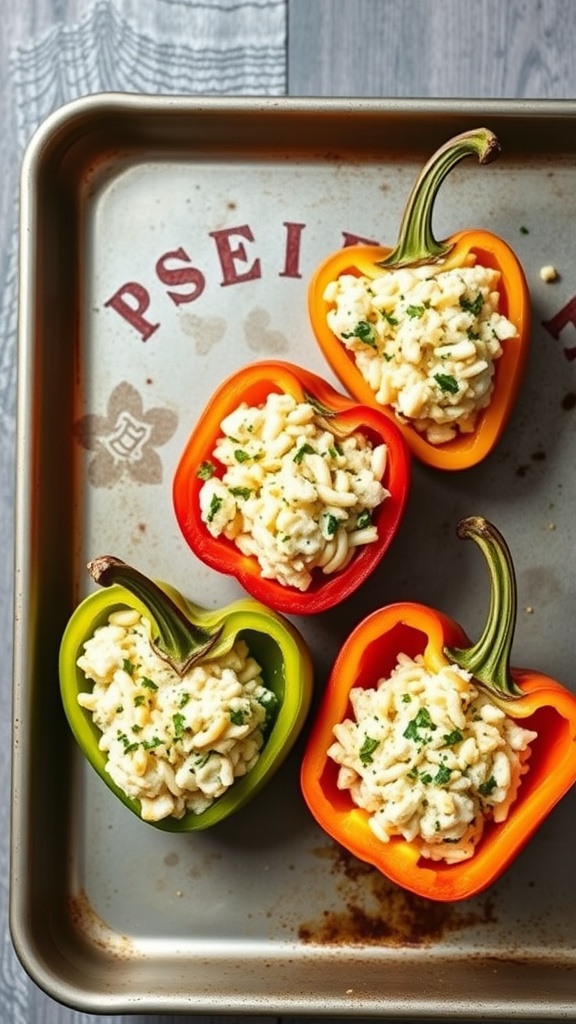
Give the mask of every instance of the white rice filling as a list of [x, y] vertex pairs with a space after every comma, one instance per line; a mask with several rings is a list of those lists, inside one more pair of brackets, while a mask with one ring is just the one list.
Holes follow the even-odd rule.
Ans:
[[327, 322], [332, 332], [353, 355], [358, 369], [371, 388], [379, 405], [392, 407], [400, 421], [408, 422], [432, 444], [441, 444], [474, 430], [478, 413], [489, 405], [493, 391], [495, 362], [502, 356], [502, 344], [519, 334], [514, 325], [499, 312], [499, 271], [476, 264], [443, 271], [426, 266], [388, 271], [374, 278], [344, 274], [328, 285], [323, 296], [331, 307], [327, 314]]
[[389, 678], [380, 680], [374, 688], [352, 688], [350, 695], [353, 716], [334, 726], [335, 741], [327, 753], [339, 766], [338, 787], [349, 792], [355, 804], [369, 812], [369, 826], [384, 844], [397, 835], [416, 845], [423, 857], [453, 863], [471, 858], [482, 835], [486, 820], [504, 822], [515, 799], [530, 753], [530, 745], [537, 735], [509, 717], [475, 686], [470, 674], [451, 664], [434, 674], [427, 671], [421, 657], [414, 659], [402, 654]]
[[309, 588], [315, 568], [328, 576], [347, 566], [358, 547], [375, 542], [379, 536], [371, 514], [390, 494], [382, 483], [387, 465], [387, 447], [383, 443], [375, 446], [360, 432], [342, 436], [330, 430], [330, 420], [319, 415], [309, 402], [298, 402], [288, 394], [271, 393], [262, 406], [252, 407], [242, 404], [221, 422], [222, 435], [218, 440], [211, 456], [225, 468], [219, 477], [213, 464], [204, 464], [199, 471], [207, 477], [200, 490], [201, 518], [213, 537], [224, 536], [234, 542], [241, 552], [256, 557], [263, 577], [304, 592]]
[[101, 735], [98, 747], [107, 754], [106, 770], [115, 783], [128, 797], [140, 801], [142, 819], [154, 822], [170, 816], [181, 819], [187, 812], [202, 813], [255, 765], [262, 749], [268, 708], [276, 706], [277, 697], [264, 686], [259, 665], [253, 659], [244, 640], [238, 638], [228, 654], [195, 664], [181, 678], [150, 644], [150, 622], [133, 609], [111, 613], [108, 623], [87, 640], [77, 665], [93, 683], [92, 690], [78, 694], [78, 703], [89, 712]]

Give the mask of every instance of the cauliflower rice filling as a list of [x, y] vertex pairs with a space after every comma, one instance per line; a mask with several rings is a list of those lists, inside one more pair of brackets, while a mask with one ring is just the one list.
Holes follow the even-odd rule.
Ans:
[[230, 538], [243, 553], [257, 558], [262, 576], [306, 592], [317, 568], [327, 575], [346, 567], [359, 547], [378, 540], [377, 526], [371, 521], [374, 510], [390, 495], [382, 482], [386, 471], [387, 445], [373, 445], [359, 431], [342, 437], [332, 431], [310, 402], [298, 402], [288, 394], [271, 393], [261, 407], [240, 406], [221, 422], [222, 433], [211, 455], [225, 470], [219, 477], [213, 462], [204, 463], [197, 472], [204, 479], [199, 496], [201, 517], [212, 536]]
[[428, 672], [420, 655], [415, 660], [401, 653], [389, 679], [381, 679], [373, 689], [353, 688], [349, 694], [353, 716], [334, 726], [335, 741], [327, 753], [339, 766], [337, 787], [348, 791], [355, 804], [369, 812], [369, 825], [383, 843], [398, 835], [417, 846], [422, 857], [453, 863], [471, 858], [481, 838], [486, 821], [504, 822], [515, 799], [537, 734], [519, 725], [476, 688], [470, 674], [451, 664], [434, 673]]
[[408, 422], [432, 444], [441, 444], [474, 430], [478, 413], [489, 405], [494, 387], [495, 362], [502, 356], [502, 343], [519, 335], [515, 326], [499, 312], [499, 271], [476, 264], [455, 269], [435, 271], [428, 266], [400, 269], [383, 273], [375, 278], [345, 274], [328, 285], [323, 298], [332, 306], [327, 314], [328, 327], [353, 355], [357, 367], [381, 405], [393, 407], [399, 421]]
[[259, 757], [267, 729], [277, 707], [277, 696], [263, 684], [261, 670], [243, 639], [237, 639], [227, 654], [194, 664], [181, 678], [151, 645], [151, 623], [132, 608], [111, 613], [107, 624], [97, 629], [86, 643], [77, 663], [88, 679], [94, 681], [92, 690], [78, 694], [78, 703], [91, 713], [93, 721], [102, 734], [98, 745], [107, 755], [106, 769], [114, 782], [128, 797], [140, 801], [142, 819], [155, 822], [170, 816], [181, 819], [187, 812], [202, 813], [253, 767]]

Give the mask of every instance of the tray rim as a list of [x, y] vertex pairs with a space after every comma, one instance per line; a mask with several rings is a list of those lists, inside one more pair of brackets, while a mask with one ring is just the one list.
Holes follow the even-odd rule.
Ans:
[[[173, 1006], [172, 1000], [126, 1000], [97, 993], [94, 999], [55, 978], [32, 937], [32, 924], [26, 903], [26, 853], [31, 825], [24, 812], [28, 769], [25, 753], [29, 663], [29, 634], [26, 627], [35, 611], [36, 595], [28, 542], [31, 529], [29, 478], [33, 441], [33, 425], [25, 394], [34, 373], [34, 293], [21, 286], [18, 304], [18, 359], [17, 372], [15, 541], [14, 548], [15, 584], [14, 592], [13, 717], [10, 865], [10, 933], [17, 956], [28, 974], [46, 993], [64, 1004], [94, 1013], [106, 1006], [114, 1012], [227, 1012], [216, 1002]], [[142, 94], [101, 93], [71, 101], [49, 115], [32, 136], [23, 157], [20, 180], [20, 240], [19, 275], [22, 283], [36, 251], [34, 228], [38, 217], [38, 186], [43, 164], [52, 152], [78, 133], [78, 123], [88, 116], [104, 119], [117, 114], [136, 117], [152, 113], [179, 117], [183, 116], [248, 113], [272, 118], [283, 116], [361, 114], [418, 119], [439, 116], [454, 118], [477, 116], [486, 120], [497, 117], [519, 120], [576, 119], [576, 100], [486, 100], [283, 97], [279, 98], [204, 96], [150, 96]], [[300, 1015], [308, 1013], [381, 1013], [371, 1001], [325, 1005], [313, 998], [305, 1005], [278, 1002], [277, 1012]], [[435, 1012], [457, 1017], [464, 1011], [507, 1017], [511, 1007], [488, 1004], [464, 1006], [447, 1000], [444, 1005], [435, 1004]], [[528, 1006], [520, 1002], [515, 1009], [547, 1020], [550, 1007], [558, 1015], [576, 1012], [576, 1000], [551, 1006]], [[242, 1012], [272, 1012], [268, 1003], [264, 1008], [259, 1000], [240, 998], [235, 1009]], [[392, 1013], [406, 1013], [406, 1004], [392, 1005]], [[407, 1009], [416, 1013], [417, 1002]]]

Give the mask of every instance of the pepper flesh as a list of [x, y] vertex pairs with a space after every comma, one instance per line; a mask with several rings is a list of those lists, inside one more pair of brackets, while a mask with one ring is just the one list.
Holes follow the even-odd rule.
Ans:
[[[499, 441], [515, 406], [526, 365], [530, 335], [530, 297], [524, 272], [515, 253], [503, 239], [489, 231], [478, 229], [458, 231], [441, 243], [432, 234], [432, 210], [439, 186], [453, 166], [469, 154], [477, 154], [481, 163], [488, 163], [500, 150], [495, 135], [486, 128], [460, 134], [440, 148], [426, 165], [412, 190], [404, 213], [398, 245], [393, 249], [382, 246], [353, 245], [331, 254], [316, 269], [309, 286], [308, 303], [311, 326], [323, 355], [345, 388], [360, 401], [381, 409], [399, 425], [414, 456], [424, 463], [441, 470], [459, 470], [469, 468], [486, 458]], [[505, 340], [502, 354], [495, 364], [494, 387], [489, 406], [479, 412], [473, 432], [459, 434], [451, 440], [439, 445], [433, 444], [410, 423], [399, 420], [392, 407], [379, 405], [372, 389], [355, 364], [354, 356], [332, 332], [326, 320], [330, 305], [324, 297], [327, 286], [345, 274], [374, 278], [400, 267], [430, 265], [432, 272], [466, 265], [472, 258], [480, 265], [500, 272], [500, 311], [516, 327], [517, 337]]]
[[236, 639], [242, 637], [261, 668], [266, 685], [279, 699], [279, 710], [255, 765], [206, 810], [198, 814], [190, 812], [180, 819], [168, 818], [148, 823], [164, 831], [183, 832], [202, 830], [215, 825], [237, 811], [256, 795], [272, 777], [290, 752], [305, 722], [311, 702], [313, 679], [311, 658], [307, 645], [296, 628], [284, 618], [248, 597], [214, 611], [207, 610], [185, 598], [167, 583], [155, 583], [113, 556], [103, 556], [88, 564], [92, 576], [105, 588], [88, 595], [77, 608], [67, 624], [60, 647], [59, 666], [61, 696], [68, 721], [77, 742], [88, 760], [112, 792], [136, 815], [140, 817], [139, 802], [127, 796], [112, 780], [106, 770], [106, 754], [99, 749], [100, 733], [88, 713], [77, 702], [78, 693], [89, 688], [89, 683], [76, 663], [85, 643], [99, 626], [105, 625], [111, 612], [121, 608], [133, 608], [152, 621], [157, 633], [153, 647], [181, 676], [194, 661], [208, 661], [229, 651]]
[[[492, 577], [492, 599], [486, 627], [479, 641], [472, 646], [461, 626], [442, 612], [417, 603], [405, 602], [389, 605], [372, 613], [357, 626], [339, 652], [307, 744], [301, 771], [302, 792], [310, 810], [324, 831], [360, 859], [372, 864], [395, 883], [417, 895], [438, 901], [464, 900], [486, 889], [509, 866], [552, 809], [576, 781], [576, 697], [560, 683], [538, 671], [508, 668], [512, 639], [516, 589], [503, 539], [491, 524], [476, 516], [460, 523], [459, 534], [483, 543]], [[453, 864], [432, 861], [421, 857], [415, 845], [395, 836], [383, 844], [370, 829], [367, 812], [354, 804], [349, 794], [337, 788], [338, 767], [326, 754], [333, 740], [333, 727], [349, 715], [349, 691], [354, 687], [374, 687], [381, 678], [388, 678], [400, 653], [423, 657], [426, 668], [434, 673], [447, 664], [474, 665], [474, 680], [511, 718], [522, 720], [522, 725], [537, 732], [528, 766], [506, 821], [496, 824], [489, 822], [471, 859]], [[491, 664], [491, 654], [496, 646], [500, 651]]]
[[[234, 576], [253, 597], [270, 607], [287, 614], [314, 614], [334, 606], [355, 591], [376, 567], [394, 538], [403, 516], [409, 492], [410, 466], [409, 451], [399, 430], [381, 411], [366, 406], [337, 392], [323, 379], [307, 370], [287, 362], [265, 361], [244, 367], [221, 384], [198, 420], [180, 460], [174, 479], [173, 496], [176, 517], [185, 540], [199, 559], [217, 571]], [[199, 466], [213, 459], [213, 449], [221, 432], [220, 421], [243, 403], [253, 407], [262, 404], [271, 392], [290, 394], [299, 402], [311, 402], [326, 420], [329, 429], [344, 433], [361, 432], [376, 443], [385, 443], [388, 450], [387, 468], [384, 483], [390, 494], [375, 511], [373, 520], [378, 530], [378, 540], [359, 548], [347, 567], [331, 575], [315, 574], [309, 589], [303, 592], [272, 579], [263, 578], [256, 558], [242, 554], [233, 542], [222, 536], [214, 539], [201, 519], [199, 494], [202, 482], [198, 475]]]

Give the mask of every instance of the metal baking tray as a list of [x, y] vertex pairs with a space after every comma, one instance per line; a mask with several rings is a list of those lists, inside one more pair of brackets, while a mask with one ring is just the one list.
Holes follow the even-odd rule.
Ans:
[[[576, 789], [564, 799], [512, 867], [490, 891], [464, 904], [438, 905], [411, 897], [344, 853], [316, 828], [298, 792], [298, 770], [305, 734], [278, 776], [244, 812], [205, 834], [177, 835], [156, 831], [128, 814], [80, 757], [62, 715], [57, 678], [57, 652], [64, 624], [89, 585], [84, 563], [96, 554], [112, 552], [212, 607], [238, 596], [238, 585], [195, 561], [179, 534], [171, 506], [172, 473], [197, 415], [223, 377], [250, 360], [284, 357], [332, 378], [312, 338], [306, 311], [306, 281], [320, 259], [353, 235], [394, 243], [405, 199], [419, 167], [438, 145], [460, 130], [486, 125], [499, 135], [503, 155], [488, 168], [466, 159], [442, 186], [435, 213], [436, 236], [479, 225], [506, 237], [524, 264], [533, 298], [533, 336], [528, 371], [512, 421], [496, 452], [478, 468], [451, 475], [414, 466], [411, 501], [400, 534], [369, 585], [334, 612], [297, 620], [313, 651], [318, 695], [342, 638], [370, 609], [397, 599], [413, 599], [444, 610], [477, 636], [487, 601], [487, 581], [476, 551], [456, 539], [455, 523], [469, 513], [490, 517], [507, 537], [518, 569], [519, 609], [513, 664], [536, 667], [574, 688], [576, 360], [576, 239], [572, 218], [576, 168], [576, 104], [544, 102], [154, 98], [111, 94], [79, 100], [58, 111], [43, 124], [27, 149], [22, 174], [11, 929], [16, 951], [33, 980], [59, 1002], [93, 1013], [212, 1013], [449, 1018], [574, 1018], [576, 1014], [576, 931], [573, 842]], [[560, 276], [553, 284], [539, 277], [544, 264], [554, 264]]]

